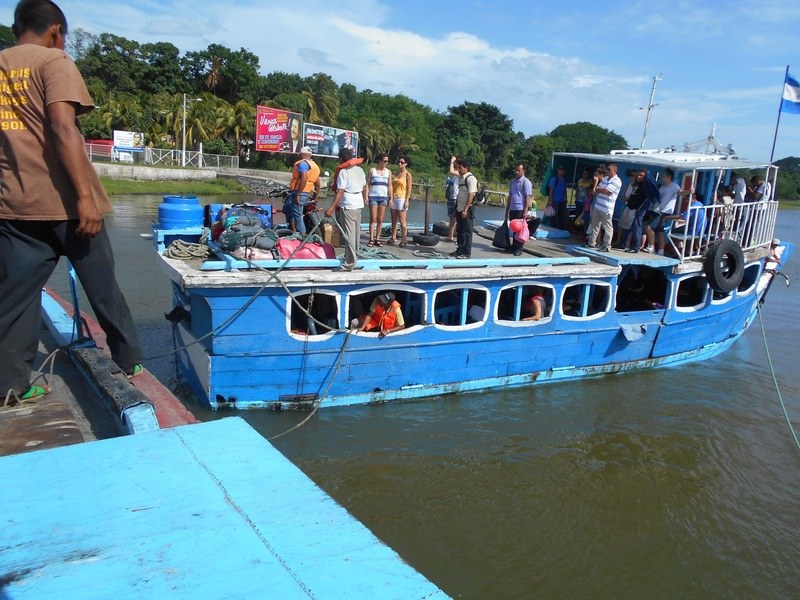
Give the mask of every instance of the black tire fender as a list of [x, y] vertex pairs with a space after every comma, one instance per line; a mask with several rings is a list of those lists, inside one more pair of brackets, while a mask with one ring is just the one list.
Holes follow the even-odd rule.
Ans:
[[412, 241], [417, 244], [423, 246], [434, 246], [438, 244], [440, 240], [440, 236], [436, 234], [414, 234], [412, 237]]
[[741, 246], [733, 240], [722, 240], [711, 247], [708, 251], [704, 260], [703, 269], [710, 286], [716, 291], [725, 294], [729, 293], [738, 287], [744, 277], [745, 259]]
[[432, 233], [436, 234], [440, 236], [449, 236], [449, 223], [445, 221], [440, 221], [433, 224], [432, 229]]

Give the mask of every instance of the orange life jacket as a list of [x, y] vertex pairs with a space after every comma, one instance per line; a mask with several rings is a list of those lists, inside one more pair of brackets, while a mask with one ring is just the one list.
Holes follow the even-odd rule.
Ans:
[[383, 304], [379, 302], [376, 304], [375, 311], [364, 329], [366, 331], [387, 329], [386, 330], [394, 328], [396, 324], [397, 312], [401, 305], [396, 300], [391, 302], [388, 310], [385, 310]]
[[300, 192], [307, 193], [313, 191], [315, 184], [319, 178], [320, 174], [320, 167], [310, 158], [296, 161], [293, 166], [293, 176], [290, 185], [291, 190], [296, 190], [301, 175], [297, 168], [300, 163], [304, 161], [308, 163], [310, 169], [307, 173], [307, 180], [304, 189]]
[[353, 166], [361, 164], [364, 162], [364, 157], [350, 159], [340, 164], [336, 167], [333, 176], [331, 186], [332, 191], [337, 192], [337, 186], [336, 184], [339, 172], [343, 169], [352, 167]]

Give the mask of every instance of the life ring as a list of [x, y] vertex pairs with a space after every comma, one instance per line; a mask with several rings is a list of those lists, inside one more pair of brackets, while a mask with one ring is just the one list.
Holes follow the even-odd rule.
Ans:
[[733, 240], [723, 240], [711, 246], [706, 255], [703, 267], [704, 272], [711, 288], [718, 292], [727, 294], [737, 288], [743, 279], [744, 274], [745, 258], [741, 246]]
[[440, 240], [440, 236], [436, 234], [414, 234], [412, 237], [412, 241], [417, 244], [423, 246], [434, 246], [438, 244]]

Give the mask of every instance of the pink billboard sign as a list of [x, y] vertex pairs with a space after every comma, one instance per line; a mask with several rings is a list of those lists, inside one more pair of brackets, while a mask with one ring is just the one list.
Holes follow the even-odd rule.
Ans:
[[263, 106], [257, 106], [255, 150], [265, 152], [299, 153], [302, 143], [303, 121], [302, 114]]

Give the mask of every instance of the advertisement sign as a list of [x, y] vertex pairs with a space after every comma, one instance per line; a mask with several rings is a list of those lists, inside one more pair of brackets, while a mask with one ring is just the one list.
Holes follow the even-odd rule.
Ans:
[[303, 119], [301, 114], [263, 106], [257, 106], [255, 150], [265, 152], [299, 153], [302, 143]]
[[358, 133], [353, 131], [340, 129], [327, 126], [306, 123], [303, 132], [304, 145], [310, 147], [313, 155], [332, 157], [338, 157], [338, 153], [341, 148], [347, 147], [352, 149], [356, 157], [358, 153]]
[[144, 152], [144, 134], [141, 132], [137, 132], [114, 130], [113, 133], [113, 146], [115, 151], [134, 152]]

